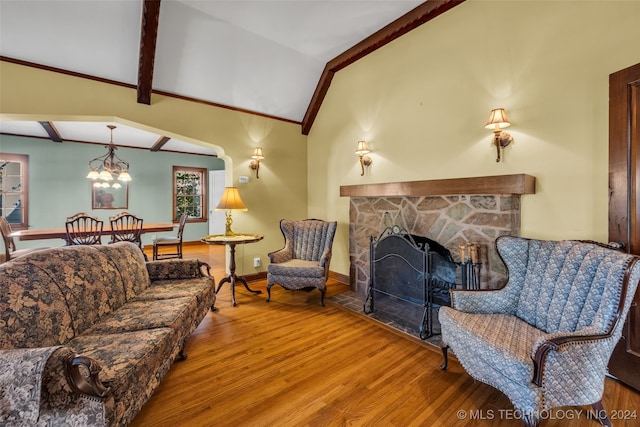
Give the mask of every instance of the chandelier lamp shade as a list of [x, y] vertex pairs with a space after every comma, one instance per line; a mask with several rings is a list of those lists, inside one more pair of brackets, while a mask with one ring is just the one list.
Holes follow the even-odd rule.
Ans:
[[113, 142], [113, 130], [117, 127], [113, 125], [106, 125], [110, 130], [110, 143], [106, 147], [108, 151], [105, 155], [97, 157], [88, 162], [90, 171], [86, 177], [94, 181], [93, 187], [105, 187], [121, 188], [120, 182], [126, 182], [131, 181], [131, 177], [128, 172], [129, 170], [129, 163], [117, 156], [115, 152], [117, 149]]

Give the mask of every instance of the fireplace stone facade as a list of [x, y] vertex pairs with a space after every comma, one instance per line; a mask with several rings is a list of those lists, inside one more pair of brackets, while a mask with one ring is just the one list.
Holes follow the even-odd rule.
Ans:
[[350, 270], [351, 289], [364, 297], [369, 283], [369, 245], [371, 237], [378, 237], [386, 227], [397, 225], [405, 229], [411, 234], [427, 237], [440, 243], [450, 251], [456, 261], [461, 261], [457, 246], [471, 242], [479, 246], [480, 278], [480, 289], [493, 289], [502, 286], [506, 281], [506, 273], [504, 265], [497, 254], [494, 243], [497, 237], [503, 235], [519, 236], [520, 232], [520, 194], [494, 195], [474, 195], [383, 197], [350, 197], [350, 230], [349, 234]]

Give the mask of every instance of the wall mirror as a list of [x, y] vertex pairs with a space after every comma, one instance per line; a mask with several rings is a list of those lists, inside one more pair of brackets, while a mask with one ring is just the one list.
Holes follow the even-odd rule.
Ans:
[[122, 183], [120, 188], [106, 187], [91, 187], [92, 191], [92, 209], [128, 209], [128, 183]]

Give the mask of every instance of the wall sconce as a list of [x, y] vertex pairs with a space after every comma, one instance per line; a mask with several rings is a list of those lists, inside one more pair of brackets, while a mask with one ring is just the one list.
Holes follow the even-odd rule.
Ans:
[[368, 156], [365, 155], [371, 152], [370, 151], [367, 145], [366, 141], [358, 141], [357, 149], [355, 153], [359, 156], [360, 163], [362, 172], [361, 171], [361, 176], [364, 176], [365, 170], [365, 166], [369, 167], [372, 163], [372, 159]]
[[508, 133], [501, 130], [511, 125], [506, 116], [504, 108], [498, 108], [491, 111], [489, 119], [485, 126], [486, 129], [493, 129], [494, 135], [493, 143], [496, 145], [497, 155], [496, 162], [500, 162], [501, 158], [501, 150], [507, 146], [513, 141], [513, 137]]
[[264, 159], [264, 156], [262, 147], [256, 147], [252, 155], [251, 156], [252, 159], [254, 159], [250, 164], [249, 166], [251, 169], [256, 171], [256, 178], [259, 179], [259, 173], [260, 161]]

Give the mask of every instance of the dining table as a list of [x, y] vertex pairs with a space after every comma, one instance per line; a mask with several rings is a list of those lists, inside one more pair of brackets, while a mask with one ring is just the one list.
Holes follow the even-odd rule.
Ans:
[[[16, 230], [9, 235], [21, 241], [33, 240], [56, 239], [62, 239], [66, 240], [66, 228], [62, 227], [57, 228], [39, 229]], [[171, 231], [179, 225], [177, 223], [167, 222], [163, 222], [159, 223], [143, 223], [142, 233], [164, 232]], [[112, 233], [109, 225], [102, 230], [102, 236], [108, 236]]]

